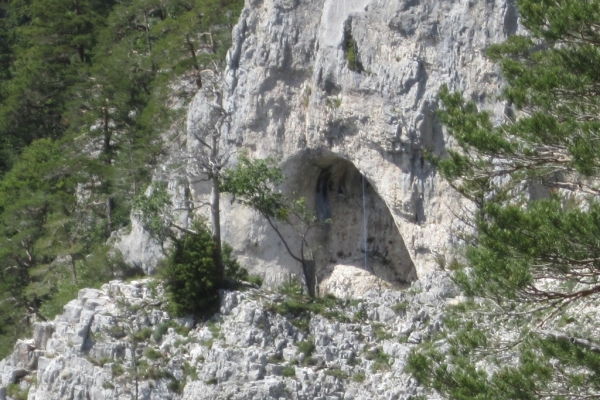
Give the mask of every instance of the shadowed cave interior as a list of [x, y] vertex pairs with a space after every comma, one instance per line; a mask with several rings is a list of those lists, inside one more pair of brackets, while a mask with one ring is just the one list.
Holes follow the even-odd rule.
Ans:
[[337, 265], [352, 266], [366, 270], [381, 279], [395, 285], [411, 282], [417, 278], [414, 265], [387, 205], [368, 181], [351, 162], [331, 152], [307, 150], [285, 161], [283, 168], [288, 178], [285, 190], [297, 196], [306, 197], [307, 204], [313, 205], [321, 226], [312, 232], [309, 241], [314, 252], [317, 269], [317, 279], [320, 283], [329, 276]]

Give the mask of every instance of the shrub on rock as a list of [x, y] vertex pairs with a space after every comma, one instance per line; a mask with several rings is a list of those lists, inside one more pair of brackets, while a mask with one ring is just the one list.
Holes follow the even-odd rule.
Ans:
[[211, 234], [205, 224], [196, 221], [194, 228], [195, 234], [189, 233], [180, 238], [174, 238], [172, 249], [162, 269], [165, 287], [170, 301], [170, 311], [177, 316], [182, 316], [192, 314], [197, 315], [205, 312], [213, 306], [218, 299], [217, 289], [222, 285], [222, 275], [220, 269], [215, 261], [216, 247]]

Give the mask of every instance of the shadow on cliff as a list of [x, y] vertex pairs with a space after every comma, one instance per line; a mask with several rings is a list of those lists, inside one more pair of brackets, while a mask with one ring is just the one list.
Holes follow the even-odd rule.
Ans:
[[315, 258], [318, 282], [327, 279], [337, 265], [350, 266], [365, 270], [380, 279], [393, 285], [399, 285], [416, 280], [416, 270], [392, 215], [386, 204], [369, 182], [351, 162], [332, 152], [322, 149], [316, 150], [308, 149], [300, 152], [286, 160], [282, 166], [287, 178], [284, 189], [288, 196], [305, 197], [309, 206], [313, 208], [320, 222], [319, 227], [312, 232], [309, 239]]

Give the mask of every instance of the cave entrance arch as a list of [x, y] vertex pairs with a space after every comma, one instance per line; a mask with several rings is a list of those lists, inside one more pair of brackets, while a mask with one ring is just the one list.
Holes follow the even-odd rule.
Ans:
[[[353, 267], [357, 269], [365, 270], [365, 244], [366, 246], [366, 272], [394, 286], [401, 286], [415, 280], [417, 276], [414, 265], [391, 213], [384, 201], [373, 187], [352, 162], [334, 153], [323, 150], [304, 150], [284, 162], [283, 169], [287, 177], [285, 191], [296, 197], [305, 197], [309, 206], [313, 207], [320, 222], [319, 227], [313, 230], [308, 239], [314, 252], [318, 283], [326, 281], [338, 266]], [[363, 222], [366, 211], [366, 230]]]

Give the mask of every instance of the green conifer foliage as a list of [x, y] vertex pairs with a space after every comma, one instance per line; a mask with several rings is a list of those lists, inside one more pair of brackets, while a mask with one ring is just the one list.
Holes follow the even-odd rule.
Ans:
[[175, 86], [181, 87], [186, 74], [192, 69], [185, 51], [169, 50], [169, 43], [185, 44], [185, 33], [196, 46], [204, 39], [200, 32], [214, 32], [215, 51], [197, 53], [198, 67], [222, 59], [230, 41], [231, 29], [244, 1], [120, 0], [0, 0], [0, 358], [10, 350], [10, 344], [34, 318], [52, 318], [83, 286], [94, 286], [131, 272], [106, 244], [112, 233], [127, 226], [133, 201], [149, 183], [152, 170], [162, 154], [161, 134], [179, 129], [184, 107], [177, 112], [169, 108], [172, 103], [181, 104], [195, 92], [176, 93]]
[[450, 309], [444, 333], [411, 354], [408, 367], [421, 383], [451, 399], [547, 399], [592, 398], [600, 396], [600, 347], [597, 337], [597, 308], [600, 304], [600, 211], [598, 179], [600, 160], [600, 104], [597, 89], [600, 85], [600, 33], [597, 28], [600, 20], [600, 3], [581, 0], [554, 1], [538, 0], [519, 0], [522, 21], [532, 36], [516, 36], [489, 49], [488, 56], [498, 63], [507, 82], [504, 96], [512, 108], [501, 125], [493, 126], [491, 115], [444, 86], [440, 92], [443, 109], [438, 116], [460, 147], [443, 160], [436, 160], [443, 175], [458, 191], [476, 204], [477, 208], [470, 222], [476, 228], [474, 236], [466, 237], [466, 263], [453, 263], [455, 280], [471, 300]]
[[163, 276], [166, 289], [169, 295], [171, 309], [175, 315], [182, 316], [193, 314], [198, 315], [206, 312], [218, 300], [217, 289], [222, 287], [222, 274], [215, 262], [215, 251], [216, 247], [211, 234], [207, 227], [201, 223], [196, 223], [193, 228], [196, 234], [187, 234], [180, 238], [173, 238], [173, 248], [161, 272]]

